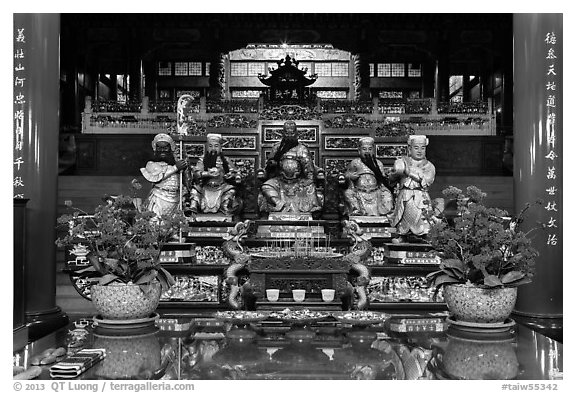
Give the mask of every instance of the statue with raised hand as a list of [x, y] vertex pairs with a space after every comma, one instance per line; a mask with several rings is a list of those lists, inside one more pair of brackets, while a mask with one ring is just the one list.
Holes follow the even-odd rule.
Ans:
[[425, 135], [410, 135], [408, 139], [408, 156], [399, 158], [395, 161], [390, 178], [399, 179], [399, 191], [396, 199], [395, 208], [391, 218], [391, 225], [396, 227], [399, 237], [392, 240], [396, 242], [404, 242], [406, 235], [411, 234], [418, 236], [426, 236], [430, 229], [430, 225], [422, 210], [432, 210], [432, 205], [428, 191], [435, 178], [435, 166], [426, 159], [426, 148], [429, 141]]
[[160, 133], [155, 136], [152, 142], [152, 147], [154, 151], [154, 158], [148, 162], [144, 168], [140, 168], [141, 173], [146, 180], [152, 183], [152, 188], [143, 205], [146, 210], [154, 212], [159, 217], [165, 214], [172, 214], [179, 208], [180, 202], [180, 183], [179, 174], [189, 166], [185, 160], [176, 160], [175, 155], [176, 146], [174, 140], [168, 135], [164, 133]]

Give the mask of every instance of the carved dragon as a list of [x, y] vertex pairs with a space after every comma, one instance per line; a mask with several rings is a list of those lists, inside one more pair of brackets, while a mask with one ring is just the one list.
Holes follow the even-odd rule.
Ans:
[[249, 229], [253, 222], [254, 221], [246, 220], [236, 224], [224, 238], [226, 240], [222, 247], [225, 255], [232, 259], [231, 265], [227, 268], [225, 282], [230, 288], [228, 299], [229, 304], [235, 309], [240, 308], [240, 304], [237, 299], [240, 292], [240, 288], [237, 275], [238, 271], [245, 267], [250, 260], [250, 256], [244, 252], [244, 248], [240, 242], [242, 238], [246, 236]]
[[350, 249], [350, 253], [342, 258], [349, 263], [351, 268], [356, 271], [359, 275], [355, 289], [359, 298], [357, 308], [361, 310], [367, 308], [368, 302], [366, 288], [370, 280], [370, 274], [369, 269], [361, 262], [367, 259], [371, 251], [371, 245], [369, 241], [369, 237], [365, 235], [357, 222], [352, 220], [343, 220], [343, 234], [352, 239], [354, 242]]

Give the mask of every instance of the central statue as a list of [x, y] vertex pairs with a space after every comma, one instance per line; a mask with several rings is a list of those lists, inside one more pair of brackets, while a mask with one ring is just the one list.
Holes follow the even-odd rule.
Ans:
[[316, 192], [315, 179], [323, 179], [323, 173], [322, 169], [317, 169], [312, 161], [309, 150], [305, 145], [298, 141], [296, 125], [294, 121], [286, 121], [283, 127], [282, 139], [274, 145], [269, 159], [266, 164], [265, 171], [260, 170], [259, 177], [268, 179], [262, 184], [259, 199], [259, 206], [261, 211], [272, 213], [312, 213], [322, 209], [322, 197]]

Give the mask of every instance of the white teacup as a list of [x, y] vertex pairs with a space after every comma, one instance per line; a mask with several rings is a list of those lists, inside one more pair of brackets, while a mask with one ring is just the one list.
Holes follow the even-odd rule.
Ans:
[[323, 301], [326, 302], [331, 302], [334, 300], [335, 294], [335, 290], [333, 289], [322, 289], [321, 292]]
[[294, 301], [299, 302], [300, 302], [304, 301], [305, 297], [305, 293], [306, 291], [301, 289], [292, 290], [292, 292]]
[[278, 289], [267, 289], [266, 292], [266, 296], [268, 301], [273, 302], [278, 301], [279, 297], [280, 290]]

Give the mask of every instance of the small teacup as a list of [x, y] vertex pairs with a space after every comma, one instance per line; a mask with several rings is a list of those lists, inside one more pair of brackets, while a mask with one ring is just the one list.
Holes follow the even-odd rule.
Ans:
[[280, 290], [278, 289], [267, 289], [266, 292], [266, 296], [268, 301], [273, 302], [278, 301], [279, 297]]
[[306, 291], [301, 289], [292, 290], [292, 292], [294, 301], [299, 302], [300, 302], [304, 301], [305, 297], [305, 293]]
[[331, 302], [334, 300], [335, 294], [335, 290], [333, 289], [322, 289], [321, 292], [323, 301], [326, 302]]

